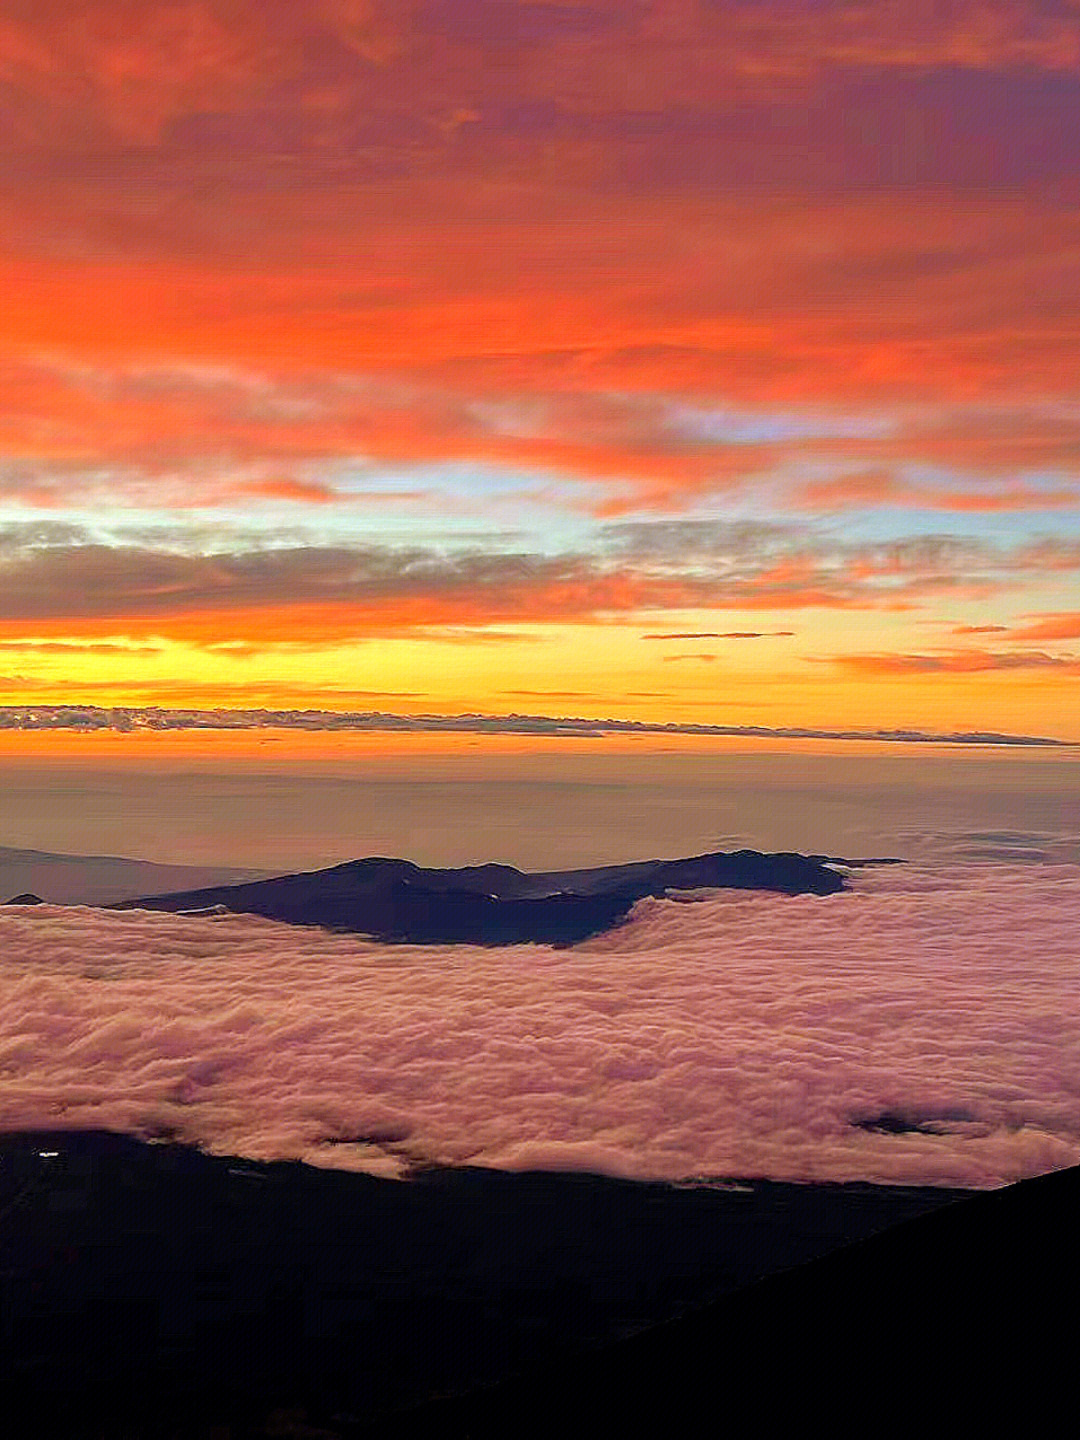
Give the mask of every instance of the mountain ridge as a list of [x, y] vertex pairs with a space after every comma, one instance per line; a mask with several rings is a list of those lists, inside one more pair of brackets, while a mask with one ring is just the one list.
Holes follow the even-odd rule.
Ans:
[[107, 905], [154, 891], [160, 893], [206, 885], [243, 882], [272, 874], [265, 868], [205, 864], [201, 865], [174, 864], [112, 855], [86, 855], [46, 851], [34, 848], [0, 845], [0, 899], [28, 892], [42, 897], [47, 903]]
[[518, 943], [571, 944], [605, 930], [625, 918], [636, 901], [676, 891], [722, 888], [762, 890], [785, 894], [834, 895], [845, 888], [844, 878], [822, 859], [789, 852], [770, 854], [743, 849], [668, 860], [649, 860], [575, 870], [526, 872], [498, 863], [439, 869], [392, 857], [372, 856], [321, 869], [231, 885], [220, 885], [125, 900], [110, 908], [143, 908], [175, 913], [211, 911], [218, 907], [235, 914], [252, 914], [283, 922], [360, 933], [390, 942], [507, 944]]

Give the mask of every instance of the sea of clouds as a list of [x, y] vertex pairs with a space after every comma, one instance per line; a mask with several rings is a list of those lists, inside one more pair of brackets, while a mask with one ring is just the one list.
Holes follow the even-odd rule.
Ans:
[[992, 1185], [1080, 1162], [1080, 866], [1070, 864], [908, 865], [856, 872], [846, 895], [793, 898], [736, 891], [639, 903], [626, 925], [575, 948], [393, 947], [244, 916], [194, 917], [44, 906], [0, 909], [0, 1127], [111, 1127], [146, 1135], [172, 1133], [215, 1151], [261, 1158], [288, 1157], [394, 1176], [426, 1162], [590, 1170], [645, 1178], [752, 1177]]

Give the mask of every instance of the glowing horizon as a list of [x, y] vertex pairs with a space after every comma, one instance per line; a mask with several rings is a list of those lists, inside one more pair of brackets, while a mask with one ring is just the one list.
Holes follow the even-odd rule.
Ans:
[[632, 737], [722, 739], [760, 739], [785, 742], [818, 741], [845, 743], [1036, 748], [1070, 748], [1080, 743], [1054, 737], [990, 731], [946, 731], [870, 728], [843, 730], [790, 726], [728, 725], [706, 721], [661, 721], [518, 711], [502, 713], [324, 709], [307, 707], [285, 709], [142, 705], [99, 706], [72, 701], [0, 707], [0, 735], [84, 734], [153, 735], [283, 732], [287, 734], [350, 735], [476, 735], [541, 739]]

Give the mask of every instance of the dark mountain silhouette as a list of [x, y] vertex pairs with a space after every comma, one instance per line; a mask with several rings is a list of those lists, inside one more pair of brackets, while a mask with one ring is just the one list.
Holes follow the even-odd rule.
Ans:
[[[286, 1163], [265, 1164], [208, 1155], [186, 1146], [99, 1132], [0, 1135], [0, 1412], [11, 1435], [81, 1437], [350, 1435], [411, 1422], [407, 1407], [440, 1394], [460, 1393], [543, 1364], [558, 1371], [607, 1341], [663, 1322], [768, 1275], [962, 1198], [964, 1192], [858, 1184], [814, 1186], [758, 1182], [712, 1187], [644, 1183], [580, 1174], [516, 1173], [470, 1168], [427, 1170], [404, 1182]], [[714, 1378], [716, 1356], [702, 1373], [679, 1377], [687, 1395]], [[567, 1422], [549, 1434], [618, 1434], [601, 1424], [590, 1430]], [[300, 1412], [292, 1427], [269, 1411]], [[443, 1435], [442, 1420], [416, 1433]]]
[[484, 1392], [426, 1403], [357, 1432], [395, 1438], [436, 1435], [442, 1440], [501, 1440], [501, 1436], [601, 1435], [645, 1437], [723, 1433], [740, 1414], [753, 1435], [790, 1435], [812, 1421], [826, 1435], [859, 1436], [880, 1432], [929, 1436], [1017, 1433], [1055, 1434], [1060, 1413], [1074, 1403], [1077, 1297], [1080, 1293], [1080, 1167], [974, 1196], [757, 1283], [694, 1313], [553, 1366], [542, 1366]]
[[569, 944], [600, 932], [623, 919], [637, 900], [670, 892], [722, 887], [827, 895], [843, 890], [843, 877], [818, 860], [799, 855], [742, 851], [577, 870], [528, 873], [499, 863], [450, 869], [423, 868], [405, 860], [374, 857], [312, 872], [236, 885], [223, 885], [127, 901], [114, 908], [144, 908], [174, 912], [206, 911], [219, 906], [230, 912], [256, 914], [275, 920], [369, 934], [386, 941], [504, 944], [526, 942]]
[[46, 903], [42, 898], [35, 894], [28, 892], [11, 897], [3, 903], [9, 905], [40, 905]]

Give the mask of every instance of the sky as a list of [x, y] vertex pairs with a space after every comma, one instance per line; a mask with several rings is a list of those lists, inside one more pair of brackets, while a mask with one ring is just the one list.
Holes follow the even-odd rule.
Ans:
[[0, 704], [82, 702], [552, 713], [731, 724], [992, 729], [1080, 740], [1080, 172], [1080, 4], [1075, 0], [661, 0], [8, 0], [0, 3]]

